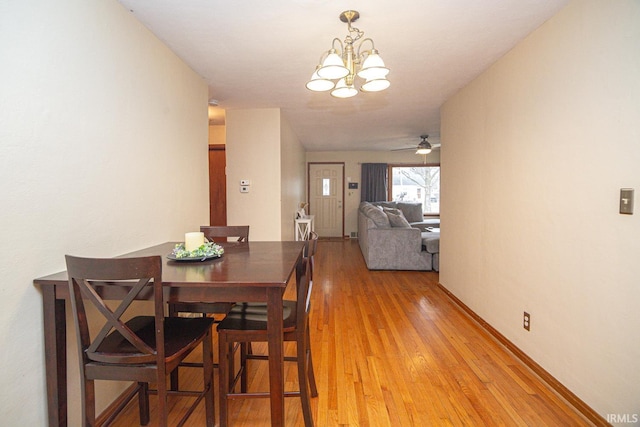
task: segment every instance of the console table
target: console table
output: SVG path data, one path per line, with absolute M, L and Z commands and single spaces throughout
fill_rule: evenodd
M 314 231 L 314 215 L 307 215 L 300 218 L 295 218 L 295 241 L 301 241 L 308 240 L 310 232 Z

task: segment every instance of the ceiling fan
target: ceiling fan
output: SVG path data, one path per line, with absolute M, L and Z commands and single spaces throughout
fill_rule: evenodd
M 415 148 L 411 147 L 408 148 L 394 149 L 390 151 L 416 150 L 416 154 L 421 155 L 425 155 L 430 153 L 433 149 L 441 147 L 439 143 L 435 144 L 431 144 L 427 139 L 428 135 L 420 135 L 421 141 Z

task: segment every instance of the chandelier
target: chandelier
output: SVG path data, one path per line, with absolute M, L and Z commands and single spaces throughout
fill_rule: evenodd
M 359 18 L 359 12 L 351 10 L 347 10 L 340 15 L 340 20 L 348 25 L 348 34 L 343 42 L 337 38 L 333 39 L 332 48 L 321 55 L 319 63 L 306 87 L 310 90 L 319 92 L 331 90 L 331 95 L 340 98 L 348 98 L 356 95 L 358 91 L 355 86 L 356 76 L 365 81 L 359 85 L 362 92 L 378 92 L 386 89 L 391 85 L 386 77 L 390 70 L 385 65 L 374 46 L 373 40 L 369 38 L 363 39 L 355 47 L 354 44 L 363 37 L 364 32 L 350 25 Z M 361 50 L 367 41 L 371 44 L 370 49 Z

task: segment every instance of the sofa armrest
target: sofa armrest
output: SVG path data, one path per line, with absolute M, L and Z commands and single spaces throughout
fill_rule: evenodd
M 387 227 L 387 228 L 380 227 L 378 228 L 372 228 L 368 230 L 369 238 L 369 245 L 381 248 L 387 251 L 392 247 L 396 247 L 402 252 L 420 252 L 422 245 L 422 235 L 420 230 L 416 228 Z
M 414 228 L 396 228 L 372 228 L 367 230 L 368 240 L 367 244 L 368 248 L 368 252 L 366 258 L 368 268 L 373 269 L 420 270 L 430 270 L 432 266 L 431 254 L 422 250 L 422 245 L 421 230 Z

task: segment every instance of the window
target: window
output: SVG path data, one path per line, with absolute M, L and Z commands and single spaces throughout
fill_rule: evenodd
M 440 165 L 435 165 L 427 166 L 423 165 L 415 166 L 395 166 L 389 165 L 389 172 L 391 185 L 389 187 L 390 195 L 389 199 L 394 201 L 421 202 L 423 207 L 423 213 L 426 215 L 439 215 L 440 189 Z
M 322 195 L 325 196 L 330 196 L 331 194 L 330 188 L 331 189 L 330 183 L 331 183 L 329 178 L 323 178 L 322 181 Z

